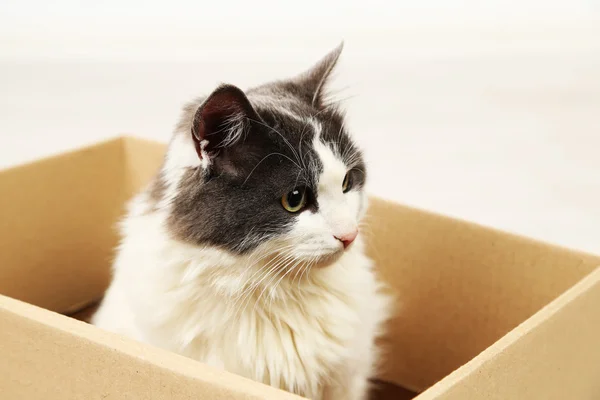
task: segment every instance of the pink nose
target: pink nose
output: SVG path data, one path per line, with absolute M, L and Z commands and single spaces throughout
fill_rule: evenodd
M 349 247 L 356 238 L 358 234 L 358 230 L 355 230 L 351 232 L 340 236 L 334 236 L 337 240 L 341 241 L 345 249 Z

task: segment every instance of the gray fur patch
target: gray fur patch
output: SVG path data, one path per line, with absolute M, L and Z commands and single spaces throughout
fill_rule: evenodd
M 299 79 L 272 83 L 245 91 L 257 117 L 246 121 L 248 128 L 242 140 L 220 149 L 207 168 L 190 168 L 180 181 L 168 221 L 168 227 L 175 238 L 198 246 L 216 246 L 239 254 L 252 250 L 265 241 L 287 232 L 293 225 L 298 215 L 286 211 L 281 204 L 281 197 L 297 187 L 305 187 L 309 196 L 309 209 L 318 210 L 317 180 L 323 168 L 312 143 L 315 135 L 311 121 L 318 121 L 322 126 L 320 140 L 338 154 L 352 171 L 356 190 L 360 190 L 366 178 L 363 157 L 344 128 L 344 115 L 333 105 L 324 105 L 321 100 L 321 89 L 337 58 L 338 54 L 325 59 L 316 66 L 317 70 L 306 73 Z M 191 134 L 194 116 L 205 98 L 199 98 L 185 106 L 176 131 L 177 135 Z M 161 192 L 161 182 L 157 180 L 152 191 L 152 198 Z

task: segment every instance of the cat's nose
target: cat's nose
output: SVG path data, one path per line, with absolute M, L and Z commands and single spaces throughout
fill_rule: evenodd
M 358 234 L 358 230 L 355 229 L 354 231 L 338 236 L 334 237 L 341 242 L 343 243 L 344 249 L 348 248 L 356 238 Z

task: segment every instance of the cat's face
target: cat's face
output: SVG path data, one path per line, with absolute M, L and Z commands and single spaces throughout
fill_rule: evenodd
M 189 106 L 170 145 L 163 170 L 155 185 L 155 193 L 163 207 L 169 210 L 168 226 L 175 238 L 200 246 L 216 246 L 236 254 L 280 254 L 280 263 L 312 262 L 324 264 L 335 259 L 350 247 L 359 233 L 357 228 L 367 206 L 364 188 L 366 170 L 361 153 L 346 132 L 342 115 L 336 108 L 322 104 L 321 88 L 339 54 L 339 49 L 298 79 L 266 85 L 244 92 L 233 86 L 221 86 L 205 99 Z

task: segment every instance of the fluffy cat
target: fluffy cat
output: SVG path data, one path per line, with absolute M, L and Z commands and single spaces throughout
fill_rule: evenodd
M 187 104 L 170 143 L 162 167 L 152 183 L 132 200 L 121 226 L 122 239 L 116 257 L 112 282 L 92 322 L 100 328 L 123 334 L 269 385 L 313 399 L 363 400 L 378 357 L 374 341 L 388 315 L 388 300 L 374 274 L 371 260 L 365 255 L 363 239 L 357 230 L 368 206 L 364 186 L 367 173 L 361 152 L 345 131 L 342 111 L 324 101 L 324 86 L 342 51 L 341 45 L 306 72 L 292 79 L 270 83 L 244 91 L 232 85 L 221 85 L 208 96 Z

